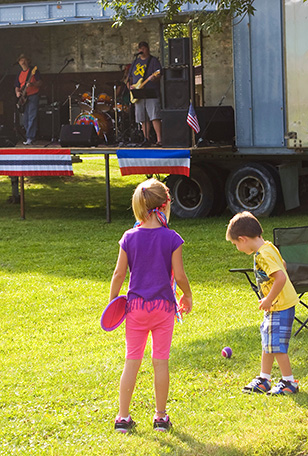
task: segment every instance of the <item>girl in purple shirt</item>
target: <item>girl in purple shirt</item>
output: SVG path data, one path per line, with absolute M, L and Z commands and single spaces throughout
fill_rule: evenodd
M 120 383 L 120 401 L 119 412 L 115 421 L 115 430 L 125 433 L 132 429 L 135 425 L 129 413 L 129 408 L 136 381 L 136 377 L 141 364 L 149 332 L 152 334 L 152 359 L 154 371 L 154 382 L 156 405 L 153 426 L 155 430 L 168 431 L 172 425 L 166 412 L 166 408 L 169 386 L 169 370 L 168 363 L 176 309 L 176 302 L 172 287 L 172 274 L 183 293 L 180 302 L 181 310 L 189 314 L 192 308 L 192 296 L 188 280 L 185 273 L 182 258 L 182 249 L 183 239 L 174 231 L 168 229 L 167 223 L 170 213 L 170 202 L 169 189 L 161 182 L 155 179 L 150 179 L 137 186 L 133 195 L 132 202 L 133 212 L 138 223 L 136 227 L 126 231 L 119 242 L 120 246 L 117 264 L 112 278 L 109 301 L 118 296 L 125 278 L 128 266 L 130 273 L 130 278 L 127 296 L 126 335 L 126 359 Z

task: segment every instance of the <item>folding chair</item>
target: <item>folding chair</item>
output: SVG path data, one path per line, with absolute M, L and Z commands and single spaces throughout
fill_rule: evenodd
M 273 230 L 274 244 L 279 250 L 287 265 L 287 272 L 294 287 L 299 296 L 299 303 L 305 307 L 308 311 L 308 305 L 301 299 L 307 291 L 308 293 L 308 226 L 303 227 L 287 228 L 276 228 Z M 230 272 L 244 273 L 252 289 L 256 294 L 259 300 L 261 299 L 257 286 L 251 279 L 249 274 L 253 273 L 253 268 L 237 269 L 229 269 Z M 308 317 L 303 321 L 295 315 L 295 319 L 300 325 L 299 329 L 295 332 L 294 336 L 296 336 L 304 327 L 308 329 Z
M 274 228 L 273 233 L 274 244 L 278 248 L 287 265 L 287 272 L 294 287 L 299 296 L 299 303 L 308 310 L 308 305 L 301 299 L 307 291 L 308 293 L 308 226 L 302 226 L 304 227 L 284 228 Z M 295 337 L 305 326 L 308 330 L 308 317 L 303 321 L 296 316 L 295 319 L 300 325 L 299 329 L 294 333 Z

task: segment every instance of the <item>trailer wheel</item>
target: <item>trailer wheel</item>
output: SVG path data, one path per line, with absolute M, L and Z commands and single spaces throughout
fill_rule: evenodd
M 169 187 L 173 200 L 171 207 L 172 212 L 179 217 L 184 218 L 206 217 L 210 212 L 212 208 L 214 200 L 214 191 L 212 182 L 205 170 L 195 167 L 191 167 L 189 178 L 181 175 L 171 175 L 167 177 L 166 184 Z
M 272 175 L 275 181 L 277 193 L 276 203 L 271 215 L 279 215 L 283 213 L 285 209 L 282 190 L 281 183 L 279 175 L 279 172 L 275 166 L 269 163 L 264 163 L 263 166 L 265 166 Z
M 264 166 L 257 163 L 249 163 L 231 172 L 226 183 L 226 197 L 229 208 L 233 214 L 246 210 L 251 212 L 257 216 L 267 216 L 271 214 L 275 207 L 277 199 L 277 185 L 273 176 L 267 167 Z

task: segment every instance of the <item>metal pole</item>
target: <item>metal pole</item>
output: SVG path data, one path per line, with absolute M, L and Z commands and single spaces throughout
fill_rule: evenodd
M 24 176 L 21 176 L 20 179 L 20 202 L 21 218 L 24 219 L 25 219 L 25 205 L 24 188 Z
M 105 160 L 105 171 L 106 191 L 106 219 L 107 223 L 110 223 L 111 222 L 110 195 L 110 178 L 109 159 L 109 154 L 105 153 L 107 154 L 104 154 Z
M 189 60 L 190 58 L 189 65 L 189 70 L 190 90 L 190 102 L 194 108 L 195 103 L 194 100 L 195 99 L 194 92 L 194 85 L 195 87 L 194 80 L 193 57 L 193 36 L 192 32 L 193 32 L 192 22 L 190 19 L 189 24 Z M 196 132 L 192 131 L 192 147 L 194 147 L 196 143 L 195 137 L 195 133 Z

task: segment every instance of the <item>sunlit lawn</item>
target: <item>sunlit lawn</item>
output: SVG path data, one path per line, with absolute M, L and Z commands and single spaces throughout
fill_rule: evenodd
M 109 334 L 100 329 L 100 315 L 107 302 L 111 277 L 117 256 L 119 238 L 134 222 L 130 205 L 131 196 L 135 185 L 142 180 L 143 176 L 121 177 L 116 160 L 111 159 L 111 224 L 106 223 L 104 159 L 90 159 L 74 165 L 75 176 L 68 178 L 34 178 L 26 180 L 26 219 L 21 221 L 19 207 L 5 202 L 10 194 L 10 180 L 5 177 L 0 177 L 0 291 L 1 297 L 0 316 L 0 455 L 54 455 L 58 456 L 127 455 L 308 455 L 308 389 L 307 357 L 308 331 L 304 330 L 290 342 L 290 352 L 294 373 L 300 384 L 300 393 L 292 397 L 245 396 L 241 392 L 242 387 L 259 373 L 261 352 L 259 326 L 262 315 L 257 309 L 256 298 L 242 277 L 229 273 L 228 268 L 251 266 L 252 259 L 237 252 L 233 246 L 224 240 L 226 225 L 231 215 L 227 212 L 220 218 L 189 220 L 171 219 L 171 228 L 176 229 L 184 239 L 184 262 L 194 295 L 194 308 L 182 325 L 176 324 L 170 360 L 171 383 L 168 410 L 175 429 L 171 434 L 157 434 L 151 429 L 154 410 L 153 380 L 149 346 L 139 375 L 130 413 L 138 424 L 135 433 L 128 436 L 116 435 L 112 428 L 118 405 L 118 386 L 124 359 L 124 325 Z M 262 220 L 266 238 L 272 240 L 272 229 L 277 226 L 308 225 L 308 217 L 304 210 Z M 232 359 L 223 359 L 221 349 L 227 345 L 233 347 Z M 272 376 L 279 380 L 279 371 L 276 365 Z

